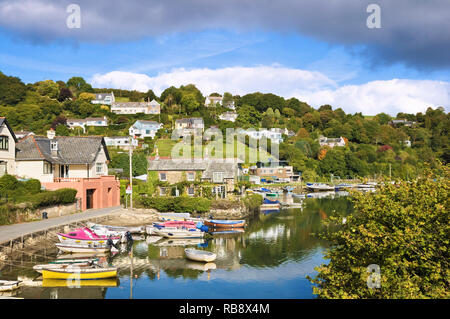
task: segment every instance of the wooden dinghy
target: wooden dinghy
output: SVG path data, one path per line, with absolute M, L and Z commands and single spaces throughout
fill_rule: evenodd
M 19 287 L 20 281 L 16 281 L 0 280 L 0 292 L 12 291 L 18 289 Z
M 216 228 L 214 229 L 221 228 L 243 228 L 245 225 L 245 220 L 206 220 L 205 219 L 204 224 L 210 228 Z
M 186 230 L 180 229 L 160 229 L 158 230 L 154 230 L 155 233 L 160 236 L 167 238 L 175 239 L 178 238 L 203 238 L 204 234 L 202 231 L 195 229 Z
M 208 251 L 192 249 L 185 249 L 185 253 L 187 258 L 191 260 L 205 262 L 210 262 L 214 261 L 217 257 L 218 256 L 214 253 Z
M 42 273 L 43 279 L 67 279 L 76 280 L 97 279 L 112 278 L 117 277 L 117 267 L 101 267 L 97 265 L 89 265 L 85 266 L 77 265 L 59 265 L 58 264 L 59 268 L 46 268 L 42 269 Z
M 119 284 L 119 280 L 116 278 L 108 278 L 104 279 L 99 279 L 83 280 L 76 284 L 76 286 L 83 287 L 117 287 Z M 48 278 L 42 280 L 42 287 L 69 287 L 69 288 L 74 286 L 74 283 L 71 281 L 55 279 L 48 279 Z
M 66 266 L 73 265 L 75 266 L 73 267 L 84 267 L 90 265 L 90 263 L 86 262 L 84 263 L 80 263 L 72 264 L 74 263 L 69 263 L 63 264 L 65 263 L 51 264 L 52 263 L 46 264 L 40 264 L 33 266 L 33 269 L 39 273 L 42 273 L 42 270 L 47 269 L 59 269 L 63 266 L 68 267 Z
M 56 244 L 55 244 L 58 249 L 64 252 L 75 253 L 103 253 L 111 251 L 111 247 L 104 244 L 90 243 L 92 244 L 68 244 L 58 243 Z

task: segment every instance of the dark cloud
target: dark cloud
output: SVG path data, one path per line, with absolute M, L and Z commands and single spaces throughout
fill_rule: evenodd
M 143 37 L 163 35 L 169 33 L 199 31 L 210 29 L 230 29 L 240 32 L 260 30 L 282 32 L 296 32 L 332 43 L 354 47 L 360 45 L 365 47 L 364 54 L 375 63 L 388 63 L 401 62 L 419 68 L 450 68 L 450 17 L 450 0 L 305 0 L 228 0 L 224 1 L 202 0 L 104 0 L 57 0 L 0 0 L 0 26 L 8 30 L 13 34 L 37 41 L 74 40 L 84 42 L 109 42 L 135 40 Z M 81 8 L 81 29 L 66 28 L 67 6 L 71 3 L 78 3 Z M 370 3 L 378 4 L 381 8 L 381 29 L 370 29 L 365 25 L 369 14 L 365 10 Z

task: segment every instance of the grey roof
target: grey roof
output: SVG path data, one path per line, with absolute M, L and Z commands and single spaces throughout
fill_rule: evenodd
M 35 160 L 45 160 L 51 163 L 58 164 L 90 164 L 94 162 L 102 146 L 109 161 L 109 156 L 103 137 L 92 136 L 88 137 L 73 137 L 59 136 L 54 138 L 53 140 L 58 142 L 58 150 L 56 154 L 52 154 L 50 147 L 50 142 L 51 140 L 46 137 L 34 136 L 31 135 L 16 144 L 17 151 L 16 160 L 20 161 Z
M 182 119 L 178 119 L 177 118 L 176 123 L 188 123 L 192 124 L 196 123 L 199 124 L 203 124 L 203 119 L 201 118 L 184 118 Z
M 99 93 L 95 94 L 96 96 L 96 100 L 103 100 L 108 96 L 112 96 L 112 94 L 110 93 Z
M 130 107 L 128 108 L 137 107 L 147 107 L 151 104 L 148 102 L 112 102 L 111 106 L 112 105 L 114 107 L 126 107 L 124 108 Z
M 236 174 L 237 170 L 237 163 L 210 161 L 194 162 L 187 160 L 161 159 L 159 160 L 149 160 L 148 170 L 153 171 L 203 171 L 202 175 L 202 179 L 213 179 L 213 172 L 222 172 L 224 178 L 234 178 Z

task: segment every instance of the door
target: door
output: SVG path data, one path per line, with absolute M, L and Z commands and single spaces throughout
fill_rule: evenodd
M 86 192 L 86 209 L 90 209 L 94 208 L 94 195 L 95 189 L 87 189 Z

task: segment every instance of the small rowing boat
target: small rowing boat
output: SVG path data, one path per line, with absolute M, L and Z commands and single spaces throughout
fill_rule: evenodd
M 18 289 L 19 287 L 20 281 L 16 281 L 0 280 L 0 292 L 12 291 Z
M 205 219 L 204 224 L 210 228 L 241 228 L 245 226 L 245 220 L 206 220 Z
M 185 249 L 185 253 L 187 258 L 195 261 L 210 262 L 214 261 L 217 257 L 217 255 L 211 252 L 202 250 L 190 249 Z
M 203 238 L 204 234 L 205 233 L 197 229 L 169 229 L 161 228 L 163 229 L 154 230 L 155 233 L 160 236 L 167 238 L 175 239 L 180 238 Z
M 73 286 L 80 287 L 117 287 L 119 284 L 119 280 L 116 278 L 97 279 L 85 280 L 81 281 L 74 285 L 74 283 L 70 281 L 65 280 L 53 279 L 47 279 L 42 279 L 42 287 L 75 287 Z
M 33 266 L 33 268 L 36 272 L 41 273 L 42 273 L 42 270 L 47 269 L 51 270 L 52 269 L 60 269 L 62 265 L 63 266 L 67 266 L 72 265 L 75 267 L 82 267 L 90 265 L 89 261 L 84 263 L 75 263 L 77 264 L 69 263 L 65 263 L 67 264 L 61 263 L 55 264 L 51 263 L 47 264 L 40 264 Z
M 69 279 L 74 280 L 93 279 L 112 278 L 117 276 L 117 267 L 101 267 L 97 265 L 80 266 L 78 265 L 59 265 L 59 268 L 46 268 L 42 269 L 42 273 L 43 279 Z
M 54 245 L 60 250 L 64 252 L 75 253 L 103 253 L 111 251 L 111 247 L 105 244 L 94 243 L 88 244 L 68 244 L 58 243 Z

